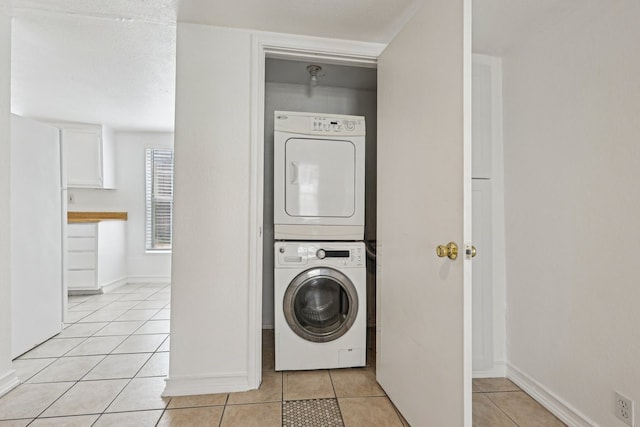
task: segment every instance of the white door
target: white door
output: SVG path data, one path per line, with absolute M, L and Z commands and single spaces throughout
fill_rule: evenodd
M 62 236 L 60 155 L 59 134 L 57 128 L 12 114 L 11 122 L 11 259 L 12 357 L 16 357 L 62 331 Z
M 470 157 L 466 147 L 470 147 L 470 72 L 471 62 L 470 39 L 470 0 L 425 0 L 422 7 L 387 47 L 379 59 L 378 74 L 378 194 L 377 207 L 378 277 L 377 281 L 378 327 L 377 379 L 397 407 L 412 426 L 471 426 L 471 402 L 470 260 L 464 253 L 464 243 L 470 240 Z M 451 241 L 458 244 L 461 252 L 456 260 L 436 257 L 436 247 Z

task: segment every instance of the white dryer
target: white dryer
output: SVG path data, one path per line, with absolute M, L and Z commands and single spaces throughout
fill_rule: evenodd
M 275 367 L 276 371 L 323 369 L 366 366 L 366 257 L 364 243 L 358 242 L 275 242 Z
M 285 240 L 362 240 L 364 236 L 365 162 L 365 118 L 358 116 L 332 115 L 275 111 L 274 129 L 274 238 Z

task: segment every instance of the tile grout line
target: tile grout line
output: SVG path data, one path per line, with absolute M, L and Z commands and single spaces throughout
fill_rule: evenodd
M 284 403 L 285 405 L 284 394 L 285 382 L 286 372 L 284 371 L 280 371 L 281 376 L 282 380 L 281 385 L 281 423 L 280 423 L 282 427 L 284 424 Z M 275 356 L 276 352 L 275 337 L 275 331 L 274 334 L 274 371 L 275 369 Z
M 33 423 L 34 421 L 38 419 L 52 406 L 65 395 L 74 387 L 80 382 L 80 379 L 72 382 L 74 383 L 64 392 L 34 418 L 29 424 Z M 63 358 L 68 353 L 83 343 L 86 342 L 89 337 L 87 337 L 77 345 L 70 349 L 65 353 L 56 359 L 56 361 Z M 83 414 L 86 415 L 94 415 L 92 414 Z M 100 416 L 99 414 L 98 418 L 98 420 Z M 61 382 L 65 382 L 63 381 L 58 381 Z M 94 314 L 96 310 L 94 310 Z M 89 313 L 87 316 L 90 315 Z M 54 362 L 51 363 L 55 363 L 55 360 Z M 84 376 L 80 377 L 83 378 Z M 106 359 L 106 354 L 105 357 Z
M 79 379 L 78 381 L 73 381 L 73 384 L 68 388 L 50 404 L 34 417 L 28 424 L 29 425 L 33 423 L 37 419 L 52 406 L 72 389 L 75 385 L 79 383 Z M 69 350 L 58 357 L 56 359 L 52 364 L 58 360 L 64 357 L 65 353 L 66 354 L 84 342 L 89 338 L 85 338 L 85 339 Z M 44 342 L 49 342 L 52 338 Z M 64 382 L 66 381 L 60 381 L 57 383 Z M 51 365 L 47 365 L 48 368 Z M 46 367 L 42 369 L 44 370 L 46 368 Z
M 151 318 L 146 320 L 141 320 L 142 324 L 131 333 L 127 335 L 121 335 L 126 337 L 113 349 L 108 354 L 98 354 L 104 356 L 98 363 L 76 381 L 73 381 L 74 384 L 70 387 L 56 399 L 31 421 L 28 423 L 31 424 L 64 395 L 79 383 L 92 371 L 96 368 L 96 366 L 104 360 L 110 355 L 114 355 L 113 351 L 125 340 L 129 338 L 147 322 L 152 320 Z M 106 410 L 133 380 L 140 372 L 149 361 L 153 355 L 157 353 L 157 349 L 163 344 L 161 342 L 153 352 L 142 352 L 145 353 L 150 353 L 150 355 L 131 378 L 121 378 L 129 380 L 122 389 L 105 408 L 98 416 L 94 424 L 104 415 Z M 31 377 L 32 378 L 58 360 L 64 357 L 73 357 L 94 356 L 90 355 L 65 356 L 70 352 L 88 340 L 105 327 L 118 320 L 117 318 L 106 322 L 107 324 L 91 335 L 87 337 L 78 337 L 80 338 L 86 338 L 61 356 L 57 357 L 55 361 L 43 368 Z M 78 320 L 81 320 L 105 308 L 109 305 L 128 294 L 124 294 L 121 297 L 109 303 L 104 306 L 94 310 L 91 314 L 90 313 Z M 132 307 L 128 309 L 122 314 L 119 317 L 134 309 L 135 306 L 145 301 L 149 301 L 146 299 L 140 301 Z M 98 322 L 81 322 L 77 321 L 71 324 L 88 323 L 102 323 L 102 321 Z M 171 400 L 170 398 L 163 410 L 161 417 L 168 406 Z M 93 415 L 97 415 L 95 414 L 76 414 L 72 416 Z M 158 314 L 162 308 L 154 312 L 154 316 Z M 148 296 L 148 298 L 161 291 L 157 291 Z M 139 353 L 117 353 L 120 354 L 141 354 Z M 128 412 L 137 412 L 135 411 L 125 411 Z M 90 380 L 86 380 L 85 382 L 92 381 Z M 166 341 L 166 337 L 162 342 Z M 157 334 L 161 335 L 165 334 Z
M 335 386 L 331 370 L 328 370 L 329 375 L 333 390 L 336 403 L 340 416 L 341 421 L 343 427 L 346 425 L 344 419 L 342 412 L 342 411 L 335 387 Z
M 93 424 L 97 423 L 100 418 L 106 413 L 106 411 L 123 392 L 132 382 L 136 375 L 141 371 L 144 366 L 151 358 L 156 351 L 153 351 L 149 357 L 145 362 L 136 372 L 129 380 L 115 397 L 109 403 L 102 412 Z M 132 336 L 133 336 L 133 332 L 132 332 L 113 349 L 108 355 L 114 355 L 113 351 L 114 351 L 127 339 Z M 171 398 L 170 397 L 162 409 L 162 413 L 158 421 L 159 422 L 163 415 L 169 405 Z M 124 311 L 126 313 L 134 308 Z M 143 324 L 139 327 L 142 327 L 146 321 L 143 321 Z M 162 344 L 160 344 L 155 348 L 157 349 Z M 121 353 L 115 353 L 118 354 L 123 354 Z
M 29 424 L 33 422 L 37 419 L 52 406 L 72 389 L 79 381 L 74 381 L 72 385 L 59 396 L 50 404 L 44 409 L 35 417 L 33 419 Z
M 39 346 L 54 339 L 77 338 L 82 338 L 76 345 L 59 355 L 20 359 L 18 359 L 36 348 L 27 351 L 22 355 L 15 359 L 27 361 L 31 360 L 54 359 L 49 363 L 34 372 L 25 379 L 21 384 L 43 384 L 70 383 L 71 385 L 56 398 L 33 418 L 28 422 L 28 425 L 32 424 L 36 419 L 43 418 L 60 418 L 58 417 L 41 417 L 46 411 L 63 397 L 74 387 L 78 384 L 103 361 L 109 356 L 113 354 L 114 348 L 108 353 L 93 354 L 67 355 L 72 351 L 86 342 L 97 333 L 115 321 L 117 319 L 112 319 L 107 321 L 85 322 L 80 321 L 107 307 L 115 302 L 120 300 L 128 294 L 133 294 L 135 291 L 128 293 L 123 293 L 117 298 L 100 307 L 91 310 L 87 310 L 87 314 L 73 322 L 67 322 L 61 332 L 71 326 L 76 325 L 96 323 L 104 323 L 106 324 L 88 336 L 74 337 L 53 337 L 40 344 Z M 30 380 L 47 369 L 53 364 L 63 359 L 68 360 L 73 357 L 90 357 L 93 356 L 103 356 L 98 362 L 77 380 L 67 381 L 57 381 L 38 383 L 26 383 Z M 133 376 L 116 396 L 116 399 L 140 372 L 153 356 L 158 353 L 158 349 L 166 340 L 170 336 L 166 334 L 167 336 L 152 352 L 142 352 L 151 354 Z M 151 318 L 141 321 L 142 325 L 129 334 L 122 336 L 130 337 L 148 321 L 166 319 L 152 319 L 162 311 L 170 302 L 161 308 L 149 310 L 156 310 L 154 314 Z M 125 313 L 133 309 L 138 305 L 164 290 L 168 286 L 165 286 L 153 292 L 144 299 L 125 311 Z M 98 418 L 106 412 L 102 411 L 101 413 L 65 415 L 68 416 L 98 415 Z M 72 306 L 78 306 L 90 300 L 91 296 L 87 296 L 83 301 L 79 301 Z M 114 398 L 105 409 L 109 407 L 115 399 Z M 164 411 L 168 406 L 170 399 L 165 406 Z M 32 417 L 22 418 L 27 420 Z
M 499 393 L 498 391 L 494 391 L 492 392 L 488 392 L 482 393 L 488 396 L 487 397 L 487 398 L 492 404 L 510 420 L 516 427 L 520 427 L 518 423 L 514 420 L 513 420 L 511 416 L 507 413 L 495 402 L 487 395 Z M 518 392 L 512 390 L 511 393 L 516 392 Z
M 169 398 L 169 399 L 166 406 L 165 407 L 162 411 L 155 425 L 157 427 L 166 412 L 167 412 L 168 408 L 168 407 L 173 399 L 174 398 Z
M 229 399 L 229 394 L 231 393 L 227 393 L 225 398 L 225 402 L 223 406 L 222 413 L 219 420 L 218 427 L 221 427 L 223 422 L 224 416 L 226 412 L 227 406 Z

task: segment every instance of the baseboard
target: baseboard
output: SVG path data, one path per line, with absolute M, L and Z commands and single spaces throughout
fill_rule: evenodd
M 155 283 L 162 284 L 171 284 L 171 276 L 129 276 L 126 281 L 127 283 L 132 284 L 141 284 L 150 283 L 157 284 Z
M 68 289 L 67 295 L 72 296 L 93 295 L 99 295 L 103 294 L 103 293 L 102 289 L 83 290 L 81 289 Z
M 234 392 L 245 391 L 252 389 L 249 385 L 247 372 L 236 372 L 234 373 L 226 373 L 217 375 L 201 376 L 189 376 L 169 377 L 165 379 L 166 385 L 162 395 L 164 397 L 168 397 L 209 394 Z
M 122 278 L 103 284 L 100 288 L 102 291 L 102 293 L 108 293 L 128 283 L 129 283 L 128 278 L 126 277 L 120 277 Z
M 4 396 L 7 393 L 19 385 L 20 381 L 16 375 L 16 371 L 12 369 L 0 378 L 0 397 Z
M 511 363 L 507 364 L 507 377 L 549 411 L 570 427 L 598 427 L 597 423 L 590 419 L 570 404 L 556 395 L 546 387 L 538 382 Z
M 504 361 L 495 362 L 493 367 L 489 369 L 483 370 L 473 370 L 472 375 L 473 378 L 499 378 L 506 377 L 507 373 L 507 367 Z
M 79 295 L 98 295 L 108 293 L 130 282 L 127 277 L 121 277 L 121 278 L 99 285 L 97 289 L 74 289 L 68 288 L 68 295 L 76 296 Z
M 68 289 L 68 295 L 72 296 L 87 295 L 97 295 L 112 292 L 123 285 L 132 284 L 170 284 L 172 279 L 168 276 L 127 276 L 104 284 L 97 289 Z

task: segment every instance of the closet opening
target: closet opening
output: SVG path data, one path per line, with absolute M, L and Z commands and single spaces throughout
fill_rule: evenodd
M 262 310 L 262 348 L 263 370 L 274 369 L 275 342 L 274 331 L 275 310 L 283 310 L 282 302 L 275 301 L 274 284 L 275 253 L 274 222 L 274 115 L 276 111 L 312 113 L 327 117 L 335 115 L 364 116 L 366 131 L 365 146 L 364 209 L 365 213 L 363 242 L 366 247 L 362 257 L 366 259 L 366 294 L 357 296 L 366 306 L 366 366 L 375 368 L 376 282 L 375 278 L 376 206 L 377 153 L 376 146 L 377 114 L 377 71 L 374 63 L 354 65 L 323 58 L 284 58 L 280 55 L 267 55 L 265 62 L 264 103 L 263 205 Z

